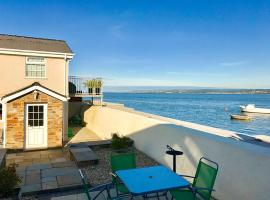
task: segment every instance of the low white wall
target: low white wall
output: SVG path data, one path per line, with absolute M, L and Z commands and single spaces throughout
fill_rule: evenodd
M 84 118 L 88 128 L 93 131 L 101 138 L 110 138 L 112 133 L 118 132 L 121 135 L 126 135 L 134 139 L 136 148 L 144 152 L 151 157 L 161 163 L 167 166 L 172 166 L 172 158 L 165 154 L 167 144 L 184 152 L 184 156 L 179 157 L 177 161 L 177 172 L 183 174 L 194 175 L 199 159 L 203 156 L 215 161 L 219 164 L 219 170 L 215 186 L 216 192 L 213 193 L 213 196 L 218 199 L 227 199 L 231 200 L 246 199 L 266 200 L 270 199 L 269 187 L 270 179 L 269 171 L 270 169 L 270 149 L 263 147 L 215 135 L 190 128 L 174 124 L 165 120 L 152 118 L 141 114 L 129 112 L 122 110 L 105 107 L 101 107 L 93 106 L 85 112 Z

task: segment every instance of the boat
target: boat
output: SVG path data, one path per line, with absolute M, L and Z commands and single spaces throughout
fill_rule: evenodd
M 238 120 L 251 120 L 251 117 L 247 115 L 234 115 L 232 114 L 230 115 L 231 119 Z
M 241 106 L 240 107 L 241 112 L 257 113 L 268 114 L 270 114 L 270 109 L 264 108 L 256 108 L 255 104 L 247 104 L 249 105 Z

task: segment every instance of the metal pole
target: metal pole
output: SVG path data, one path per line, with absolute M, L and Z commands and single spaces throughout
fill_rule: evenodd
M 173 155 L 173 171 L 176 172 L 176 155 Z

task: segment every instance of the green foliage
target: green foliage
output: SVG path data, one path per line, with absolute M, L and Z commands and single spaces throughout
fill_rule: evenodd
M 74 126 L 82 126 L 83 124 L 82 125 L 82 120 L 80 116 L 79 115 L 76 115 L 72 116 L 69 120 L 69 125 Z
M 117 150 L 126 149 L 132 146 L 134 142 L 133 140 L 128 137 L 122 136 L 124 137 L 121 137 L 116 133 L 115 132 L 112 136 L 112 141 L 111 145 L 114 150 Z
M 17 174 L 16 173 L 15 164 L 11 165 L 7 166 L 9 167 L 4 167 L 1 169 L 0 170 L 0 196 L 5 196 L 5 197 L 9 195 L 13 192 L 15 188 L 21 181 Z
M 103 84 L 102 81 L 103 80 L 93 79 L 92 80 L 88 80 L 84 83 L 85 87 L 90 88 L 101 88 Z
M 72 128 L 68 128 L 68 138 L 72 138 L 74 135 Z

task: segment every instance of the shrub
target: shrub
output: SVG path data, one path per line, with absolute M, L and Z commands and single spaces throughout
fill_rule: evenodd
M 112 143 L 111 145 L 114 150 L 116 150 L 127 149 L 127 148 L 132 146 L 134 142 L 133 140 L 128 137 L 122 136 L 124 137 L 120 137 L 117 133 L 114 133 L 112 136 Z
M 78 126 L 82 126 L 82 120 L 80 116 L 79 115 L 76 115 L 72 116 L 69 120 L 69 125 Z
M 68 138 L 72 138 L 74 135 L 72 128 L 68 128 Z
M 21 181 L 17 174 L 16 173 L 15 164 L 11 165 L 7 166 L 9 167 L 4 167 L 1 169 L 0 170 L 0 195 L 5 197 L 12 193 L 17 185 L 21 182 Z

